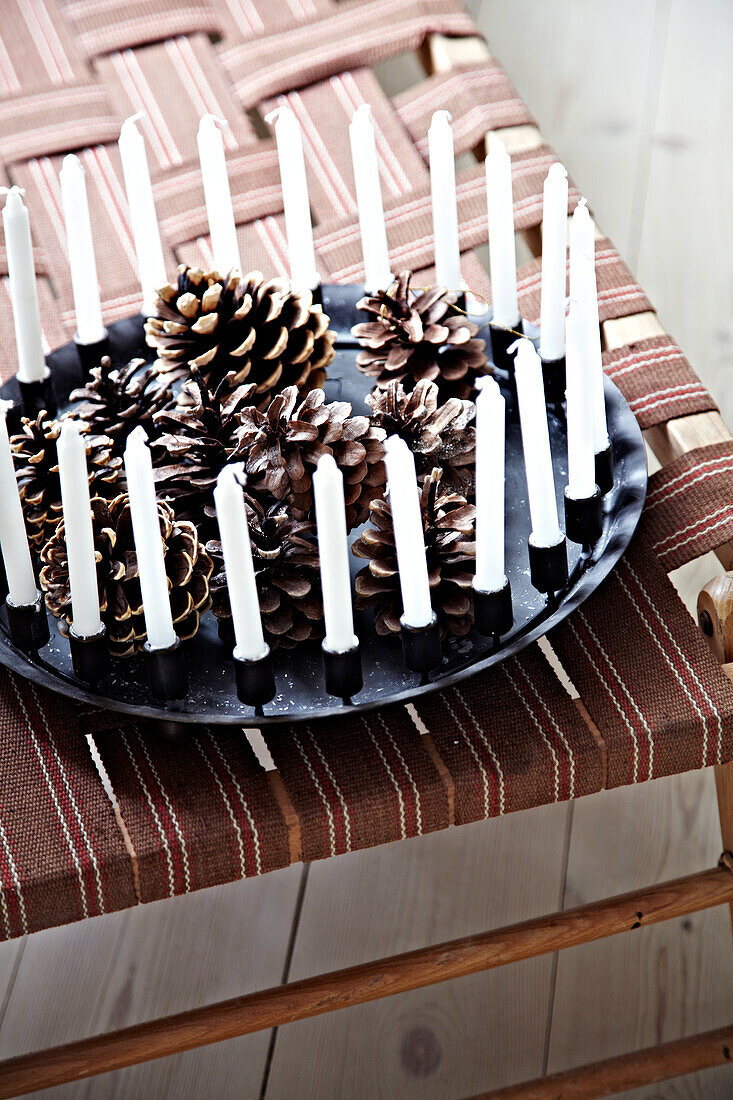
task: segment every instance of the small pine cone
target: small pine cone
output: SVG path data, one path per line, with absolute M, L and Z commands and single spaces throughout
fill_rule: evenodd
M 150 439 L 154 436 L 154 415 L 172 401 L 171 377 L 159 373 L 154 365 L 146 364 L 143 359 L 133 359 L 125 366 L 113 369 L 110 357 L 104 356 L 99 366 L 91 369 L 89 379 L 84 387 L 71 391 L 70 400 L 74 404 L 69 415 L 88 423 L 93 433 L 107 436 L 113 440 L 113 454 L 119 457 L 123 454 L 127 438 L 134 427 L 142 425 Z
M 99 498 L 92 499 L 93 529 L 101 616 L 106 627 L 110 651 L 117 657 L 131 657 L 144 643 L 146 634 L 129 503 L 127 494 L 121 494 L 110 501 Z M 165 557 L 174 627 L 182 641 L 197 633 L 201 614 L 210 606 L 209 583 L 214 563 L 200 544 L 194 524 L 176 520 L 169 505 L 159 501 L 158 508 L 161 536 L 164 542 Z M 71 600 L 64 524 L 61 520 L 52 538 L 42 547 L 40 581 L 49 610 L 59 619 L 62 633 L 67 633 L 71 623 Z
M 374 320 L 355 325 L 351 331 L 364 347 L 357 360 L 360 370 L 375 378 L 377 386 L 384 387 L 392 380 L 402 382 L 408 390 L 421 378 L 436 382 L 443 396 L 469 397 L 475 386 L 475 379 L 490 372 L 483 339 L 476 339 L 479 328 L 456 309 L 457 294 L 437 286 L 416 294 L 410 287 L 411 272 L 405 271 L 400 274 L 392 288 L 361 299 L 357 307 L 374 316 Z
M 444 490 L 441 484 L 441 471 L 435 468 L 421 487 L 421 505 L 431 597 L 442 635 L 465 636 L 470 629 L 473 619 L 471 588 L 474 574 L 475 549 L 474 534 L 475 508 L 460 494 Z M 369 559 L 369 565 L 358 573 L 355 579 L 357 607 L 375 607 L 375 629 L 380 636 L 399 633 L 402 603 L 391 510 L 387 500 L 377 500 L 371 505 L 371 523 L 352 546 L 355 556 Z
M 329 319 L 309 292 L 293 292 L 285 279 L 264 280 L 260 272 L 249 273 L 244 279 L 234 270 L 225 278 L 181 265 L 176 285 L 164 286 L 159 292 L 156 316 L 146 321 L 146 341 L 159 355 L 159 369 L 185 376 L 188 367 L 196 367 L 201 371 L 210 387 L 215 388 L 230 374 L 233 386 L 248 381 L 256 386 L 257 404 L 266 405 L 274 393 L 293 384 L 302 393 L 322 385 L 334 353 L 335 333 L 329 330 Z
M 274 398 L 265 412 L 252 408 L 243 411 L 236 459 L 244 462 L 249 485 L 254 491 L 265 490 L 278 500 L 287 502 L 288 511 L 296 518 L 304 519 L 312 516 L 313 502 L 312 476 L 321 455 L 331 453 L 343 474 L 348 530 L 366 521 L 371 501 L 381 494 L 385 479 L 383 441 L 386 435 L 382 429 L 371 424 L 367 416 L 351 416 L 351 405 L 345 401 L 326 404 L 323 390 L 312 390 L 299 404 L 297 388 L 290 387 Z
M 33 550 L 39 554 L 45 542 L 53 535 L 62 514 L 61 495 L 56 444 L 61 428 L 60 421 L 50 417 L 42 410 L 35 419 L 23 418 L 21 433 L 12 436 L 10 442 L 29 541 Z M 85 438 L 89 484 L 93 494 L 101 496 L 113 495 L 122 469 L 123 459 L 112 455 L 112 440 L 104 435 L 95 434 L 85 422 L 79 421 L 78 426 Z
M 195 405 L 177 407 L 157 413 L 155 419 L 157 437 L 151 444 L 156 488 L 159 495 L 171 502 L 178 516 L 191 519 L 198 525 L 214 517 L 213 493 L 218 475 L 227 463 L 236 459 L 243 411 L 251 408 L 255 393 L 255 385 L 241 385 L 231 391 L 227 378 L 212 393 L 199 371 L 194 369 L 190 390 L 197 393 L 199 399 Z
M 323 610 L 320 583 L 318 551 L 314 523 L 293 519 L 278 501 L 266 507 L 247 493 L 246 504 L 253 560 L 264 633 L 270 647 L 293 648 L 298 643 L 323 637 Z M 230 603 L 220 541 L 212 540 L 205 546 L 214 561 L 214 572 L 211 583 L 213 613 L 219 621 L 220 634 L 229 640 L 233 640 Z
M 391 380 L 384 389 L 376 388 L 365 400 L 372 410 L 372 423 L 385 430 L 387 436 L 397 435 L 407 443 L 414 456 L 419 480 L 430 474 L 434 466 L 440 466 L 443 472 L 442 485 L 458 489 L 465 494 L 473 488 L 475 456 L 475 427 L 469 422 L 474 419 L 476 410 L 473 402 L 451 397 L 439 405 L 438 386 L 424 378 L 417 382 L 413 390 L 406 393 L 401 383 Z

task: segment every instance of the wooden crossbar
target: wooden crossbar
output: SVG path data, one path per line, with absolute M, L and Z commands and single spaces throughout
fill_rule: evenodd
M 9 1060 L 0 1063 L 0 1100 L 102 1073 L 446 981 L 582 944 L 733 901 L 733 872 L 721 863 L 718 867 L 653 886 L 515 924 L 257 992 Z

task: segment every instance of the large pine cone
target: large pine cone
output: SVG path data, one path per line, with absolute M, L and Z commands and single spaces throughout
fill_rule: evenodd
M 84 387 L 71 391 L 70 400 L 74 403 L 70 415 L 89 424 L 92 432 L 108 436 L 114 441 L 113 454 L 119 457 L 123 454 L 128 435 L 138 424 L 143 426 L 149 439 L 155 436 L 154 415 L 172 401 L 171 387 L 172 379 L 169 375 L 161 375 L 153 365 L 146 364 L 143 359 L 133 359 L 125 366 L 113 369 L 110 357 L 104 356 L 99 366 L 91 369 L 89 379 Z
M 471 589 L 474 572 L 475 550 L 474 533 L 475 509 L 460 494 L 442 490 L 440 470 L 435 469 L 421 487 L 421 504 L 432 605 L 437 616 L 442 635 L 465 636 L 470 629 L 473 619 Z M 356 606 L 375 608 L 375 629 L 380 636 L 399 633 L 402 603 L 391 510 L 387 500 L 377 500 L 372 503 L 370 522 L 352 548 L 355 555 L 369 560 L 369 565 L 355 577 Z
M 215 272 L 207 272 L 181 265 L 176 285 L 164 286 L 159 292 L 157 315 L 146 322 L 146 338 L 148 345 L 157 351 L 160 369 L 185 375 L 187 368 L 198 367 L 211 388 L 216 388 L 227 375 L 232 374 L 234 386 L 246 381 L 255 384 L 258 404 L 266 405 L 274 393 L 292 384 L 302 392 L 322 385 L 334 353 L 335 334 L 329 330 L 329 320 L 310 293 L 291 291 L 285 279 L 264 280 L 260 272 L 249 273 L 244 279 L 234 271 L 224 280 Z
M 23 417 L 21 433 L 12 436 L 10 441 L 19 493 L 21 499 L 28 537 L 33 550 L 38 554 L 44 544 L 53 534 L 62 515 L 61 495 L 56 444 L 61 428 L 61 422 L 42 411 L 33 419 Z M 123 459 L 113 455 L 113 441 L 107 436 L 94 433 L 85 422 L 79 421 L 78 426 L 85 439 L 89 485 L 93 495 L 112 496 L 121 473 Z
M 411 272 L 405 271 L 400 274 L 392 288 L 361 299 L 357 307 L 374 316 L 374 320 L 355 325 L 351 330 L 364 349 L 356 361 L 363 372 L 375 378 L 378 386 L 383 387 L 392 381 L 400 381 L 409 389 L 421 378 L 436 382 L 443 396 L 469 397 L 474 388 L 476 378 L 491 371 L 485 353 L 485 341 L 476 338 L 478 327 L 456 308 L 458 294 L 437 286 L 415 294 L 410 287 Z
M 255 385 L 241 385 L 230 391 L 226 378 L 213 393 L 195 368 L 189 390 L 198 396 L 197 404 L 161 411 L 155 416 L 157 437 L 151 444 L 157 493 L 172 503 L 178 516 L 191 519 L 198 524 L 214 516 L 213 492 L 218 475 L 226 464 L 236 460 L 243 410 L 251 408 L 255 395 Z
M 451 397 L 439 405 L 438 386 L 424 378 L 417 383 L 412 391 L 406 392 L 401 383 L 392 380 L 384 389 L 376 388 L 365 400 L 372 410 L 372 423 L 385 430 L 387 436 L 397 435 L 405 441 L 414 456 L 419 479 L 430 474 L 434 466 L 440 466 L 443 472 L 442 485 L 459 489 L 465 494 L 473 488 L 475 456 L 475 428 L 470 422 L 474 419 L 476 410 L 473 402 Z
M 299 404 L 297 388 L 290 387 L 275 397 L 265 413 L 253 408 L 243 410 L 237 459 L 244 462 L 250 490 L 265 490 L 278 500 L 286 502 L 288 510 L 297 520 L 312 516 L 313 502 L 312 476 L 321 455 L 331 453 L 343 473 L 348 530 L 366 520 L 371 500 L 380 495 L 385 479 L 383 456 L 384 430 L 369 423 L 367 416 L 351 416 L 351 405 L 345 401 L 326 404 L 323 390 L 312 390 Z
M 118 657 L 132 656 L 144 643 L 146 634 L 129 503 L 127 494 L 121 494 L 109 501 L 96 497 L 91 501 L 100 608 L 111 652 Z M 176 520 L 169 505 L 158 501 L 158 513 L 164 550 L 174 628 L 183 641 L 197 633 L 201 614 L 210 606 L 209 583 L 214 563 L 200 544 L 194 524 Z M 40 580 L 49 610 L 59 619 L 62 633 L 67 633 L 71 623 L 72 612 L 64 525 L 63 520 L 42 550 Z
M 265 637 L 271 647 L 293 648 L 298 643 L 323 636 L 323 610 L 320 586 L 319 561 L 314 523 L 293 519 L 278 501 L 266 507 L 247 493 L 246 506 L 258 594 Z M 220 635 L 233 642 L 230 604 L 220 541 L 212 540 L 205 546 L 215 563 L 211 587 L 214 614 L 219 621 Z

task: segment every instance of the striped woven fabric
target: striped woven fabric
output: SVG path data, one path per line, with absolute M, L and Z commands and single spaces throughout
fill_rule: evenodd
M 605 352 L 603 358 L 605 371 L 622 392 L 643 429 L 665 422 L 672 418 L 715 409 L 715 403 L 705 387 L 696 375 L 679 348 L 667 334 L 641 341 L 633 345 Z

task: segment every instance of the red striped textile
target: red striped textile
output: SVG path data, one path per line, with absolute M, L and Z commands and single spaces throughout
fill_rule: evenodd
M 469 65 L 454 71 L 433 75 L 394 98 L 393 103 L 396 112 L 423 158 L 428 159 L 427 132 L 433 112 L 439 107 L 449 110 L 453 118 L 453 134 L 455 150 L 459 154 L 471 150 L 481 143 L 489 130 L 494 130 L 533 122 L 533 118 L 499 64 L 492 59 L 488 62 Z
M 146 0 L 62 0 L 66 19 L 77 40 L 79 47 L 88 58 L 167 39 L 174 36 L 197 33 L 216 34 L 221 30 L 218 17 L 208 0 L 155 0 L 154 4 Z
M 725 762 L 733 756 L 733 691 L 657 559 L 647 536 L 638 533 L 632 546 L 603 586 L 550 635 L 550 641 L 604 740 L 607 752 L 607 787 L 614 787 Z
M 0 158 L 7 165 L 33 157 L 77 150 L 81 144 L 103 143 L 116 140 L 119 135 L 121 120 L 112 106 L 107 90 L 100 85 L 89 83 L 60 88 L 52 88 L 0 102 Z
M 733 441 L 727 441 L 688 452 L 650 477 L 644 516 L 646 532 L 661 566 L 668 572 L 721 546 L 733 538 Z
M 404 707 L 390 707 L 372 713 L 336 720 L 284 727 L 281 731 L 262 731 L 300 822 L 302 859 L 310 861 L 434 831 L 448 826 L 448 795 L 442 779 Z
M 263 772 L 241 732 L 197 730 L 184 745 L 166 743 L 146 726 L 126 723 L 93 735 L 119 805 L 133 851 L 141 901 L 146 902 L 260 874 L 288 865 L 290 861 L 287 826 Z
M 7 939 L 45 928 L 124 908 L 136 904 L 132 867 L 110 802 L 103 791 L 85 739 L 80 734 L 74 715 L 64 700 L 4 671 L 0 681 L 0 939 Z
M 715 403 L 706 388 L 696 375 L 676 343 L 666 334 L 603 353 L 604 370 L 622 392 L 643 429 L 665 422 L 672 418 L 717 409 Z
M 583 719 L 537 647 L 533 646 L 516 658 L 510 658 L 490 672 L 436 694 L 418 699 L 415 706 L 450 774 L 455 791 L 455 824 L 462 824 L 550 802 L 563 801 L 599 790 L 602 784 L 602 762 L 600 750 Z
M 3 0 L 0 24 L 0 95 L 3 99 L 20 95 L 27 96 L 52 89 L 61 91 L 66 87 L 89 82 L 89 73 L 83 53 L 79 49 L 73 30 L 58 0 Z
M 229 48 L 281 29 L 286 29 L 299 23 L 330 14 L 337 10 L 339 0 L 209 0 L 209 4 L 216 12 L 224 40 Z

